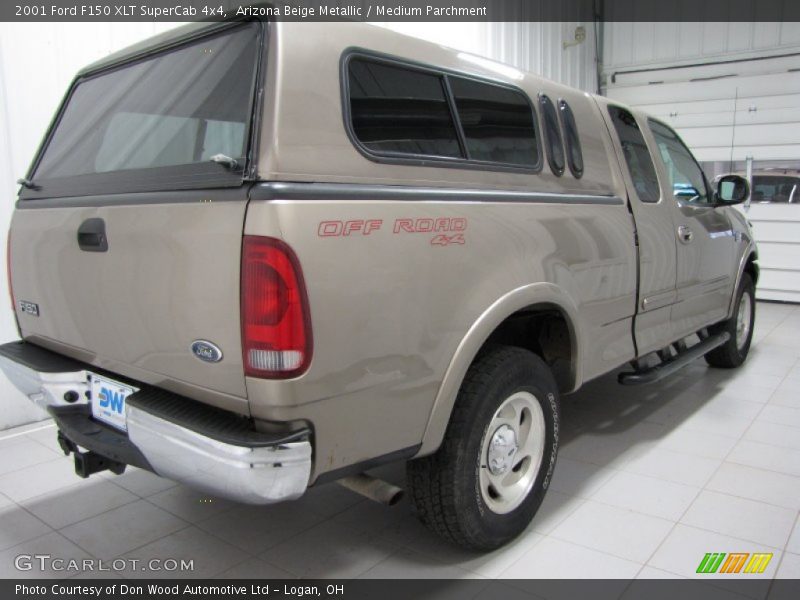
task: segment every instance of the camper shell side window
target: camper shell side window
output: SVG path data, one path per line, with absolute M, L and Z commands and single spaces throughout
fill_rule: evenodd
M 541 143 L 535 110 L 528 96 L 521 90 L 513 86 L 358 50 L 345 52 L 342 61 L 342 97 L 345 127 L 352 142 L 367 158 L 381 162 L 495 170 L 538 172 L 542 168 Z

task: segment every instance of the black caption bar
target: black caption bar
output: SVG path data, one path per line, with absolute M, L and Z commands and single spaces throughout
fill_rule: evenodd
M 344 581 L 292 580 L 144 580 L 116 582 L 105 579 L 49 581 L 41 580 L 0 580 L 0 597 L 5 599 L 68 600 L 116 599 L 143 600 L 170 598 L 185 600 L 200 598 L 211 600 L 290 600 L 312 598 L 327 600 L 398 600 L 449 599 L 454 600 L 512 598 L 563 598 L 615 600 L 698 600 L 755 597 L 771 600 L 797 600 L 800 596 L 800 580 L 757 580 L 743 574 L 739 579 L 713 577 L 691 580 L 415 580 L 352 580 Z
M 364 21 L 609 21 L 736 22 L 769 21 L 800 22 L 800 3 L 796 0 L 708 0 L 700 3 L 695 0 L 276 0 L 269 2 L 249 2 L 238 0 L 3 0 L 0 4 L 0 21 L 40 22 L 55 21 L 190 21 L 256 17 L 264 19 L 298 21 L 334 21 L 342 19 Z

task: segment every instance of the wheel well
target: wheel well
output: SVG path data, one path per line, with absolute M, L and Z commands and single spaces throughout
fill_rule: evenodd
M 756 286 L 759 275 L 759 268 L 756 262 L 758 259 L 756 253 L 751 253 L 747 260 L 744 268 L 744 272 L 749 274 L 752 280 L 754 285 Z
M 540 356 L 550 367 L 562 392 L 571 391 L 574 386 L 575 371 L 572 366 L 575 355 L 573 344 L 574 336 L 567 318 L 557 307 L 537 306 L 521 310 L 509 316 L 498 326 L 485 342 L 481 350 L 490 345 L 500 344 L 525 348 Z

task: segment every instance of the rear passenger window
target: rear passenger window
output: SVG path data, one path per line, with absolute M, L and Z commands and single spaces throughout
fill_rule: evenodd
M 538 164 L 539 154 L 532 108 L 525 95 L 513 89 L 457 77 L 448 77 L 464 136 L 469 159 L 519 165 L 532 168 Z
M 584 167 L 583 163 L 582 152 L 576 122 L 571 109 L 566 101 L 562 99 L 559 102 L 559 110 L 566 143 L 566 150 L 569 167 L 574 177 L 579 178 L 582 176 Z
M 637 122 L 630 112 L 620 107 L 609 106 L 609 112 L 620 142 L 631 178 L 639 198 L 643 202 L 657 202 L 660 197 L 659 186 L 653 162 Z
M 449 107 L 442 76 L 414 69 L 355 58 L 349 62 L 349 98 L 353 132 L 360 143 L 370 151 L 381 154 L 424 155 L 457 158 L 462 156 L 455 125 Z
M 544 124 L 546 152 L 551 171 L 558 176 L 563 174 L 565 167 L 565 160 L 563 144 L 558 118 L 554 104 L 546 94 L 540 94 L 540 103 Z

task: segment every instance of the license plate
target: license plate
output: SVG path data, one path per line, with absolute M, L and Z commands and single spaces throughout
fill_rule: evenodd
M 127 397 L 139 390 L 138 389 L 104 377 L 94 374 L 90 374 L 91 404 L 93 417 L 120 430 L 127 431 L 126 414 L 125 408 Z

